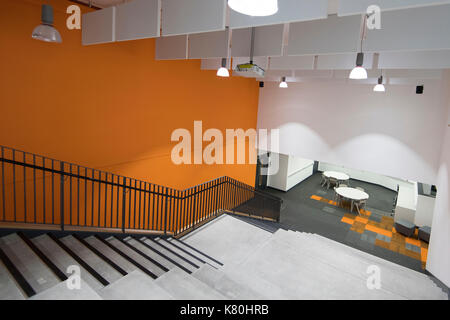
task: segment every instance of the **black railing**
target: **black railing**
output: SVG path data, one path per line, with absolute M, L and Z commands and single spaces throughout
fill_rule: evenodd
M 258 191 L 252 187 L 229 177 L 222 177 L 182 191 L 123 176 L 1 146 L 0 161 L 1 165 L 0 222 L 7 223 L 38 224 L 43 226 L 54 226 L 63 230 L 67 228 L 105 228 L 122 232 L 145 231 L 176 235 L 187 231 L 225 211 L 278 221 L 280 215 L 281 199 Z

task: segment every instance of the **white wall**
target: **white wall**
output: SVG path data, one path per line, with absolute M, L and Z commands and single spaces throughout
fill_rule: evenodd
M 432 229 L 426 269 L 450 287 L 450 93 L 447 97 L 448 112 L 447 121 L 447 125 L 443 132 L 445 137 L 437 180 L 437 194 L 433 216 Z M 450 71 L 447 80 L 448 92 L 450 92 Z
M 433 214 L 435 203 L 435 198 L 430 196 L 418 195 L 417 202 L 417 206 L 415 214 L 415 224 L 420 227 L 422 226 L 426 226 L 430 227 L 432 226 L 432 222 Z
M 258 128 L 280 128 L 280 153 L 294 155 L 305 158 L 318 160 L 395 177 L 434 184 L 439 166 L 440 152 L 442 144 L 442 131 L 445 125 L 446 109 L 441 101 L 442 95 L 440 82 L 425 83 L 424 95 L 415 95 L 415 86 L 407 85 L 389 85 L 385 94 L 374 93 L 371 85 L 324 82 L 290 83 L 288 89 L 279 89 L 277 83 L 269 82 L 260 91 L 258 119 Z

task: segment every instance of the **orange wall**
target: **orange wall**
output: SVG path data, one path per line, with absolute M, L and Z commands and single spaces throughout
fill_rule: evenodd
M 171 187 L 182 189 L 225 175 L 254 185 L 255 165 L 173 165 L 170 158 L 171 149 L 175 144 L 170 141 L 171 132 L 177 128 L 193 128 L 193 120 L 202 120 L 204 129 L 217 128 L 225 132 L 225 128 L 256 128 L 259 89 L 256 81 L 235 77 L 220 80 L 213 71 L 200 71 L 200 61 L 154 61 L 155 41 L 151 39 L 90 46 L 81 46 L 81 30 L 67 30 L 65 23 L 67 16 L 65 9 L 71 2 L 59 0 L 46 1 L 30 0 L 0 0 L 1 5 L 0 16 L 0 91 L 0 144 L 11 147 L 120 174 Z M 63 39 L 63 44 L 50 44 L 31 39 L 31 31 L 40 23 L 40 7 L 41 3 L 50 3 L 55 8 L 55 24 Z M 88 8 L 82 7 L 82 12 L 87 12 Z

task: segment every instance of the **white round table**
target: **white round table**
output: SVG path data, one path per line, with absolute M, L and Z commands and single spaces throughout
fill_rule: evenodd
M 348 187 L 339 187 L 335 189 L 336 193 L 342 197 L 351 200 L 360 201 L 369 199 L 369 195 L 365 192 L 354 188 Z
M 356 201 L 366 200 L 369 199 L 369 195 L 365 192 L 354 188 L 346 187 L 339 187 L 335 189 L 335 192 L 341 197 L 347 199 L 351 201 L 351 211 L 353 211 L 354 203 Z M 357 206 L 358 212 L 360 214 L 359 210 L 359 206 Z
M 346 174 L 341 172 L 333 171 L 327 171 L 323 172 L 324 176 L 328 178 L 333 178 L 339 181 L 346 181 L 350 179 L 349 175 Z

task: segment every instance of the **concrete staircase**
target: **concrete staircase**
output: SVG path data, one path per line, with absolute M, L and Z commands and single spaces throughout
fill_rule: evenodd
M 82 238 L 74 234 L 57 239 L 54 235 L 45 234 L 29 239 L 22 234 L 11 234 L 0 238 L 0 246 L 3 264 L 0 265 L 0 299 L 256 299 L 448 299 L 447 295 L 425 275 L 317 235 L 279 229 L 273 233 L 231 216 L 224 215 L 180 239 L 166 238 L 130 237 L 126 238 L 91 236 Z M 67 268 L 73 264 L 81 268 L 81 289 L 68 290 Z M 380 272 L 381 289 L 371 289 L 367 287 L 368 270 L 369 266 L 376 266 Z

